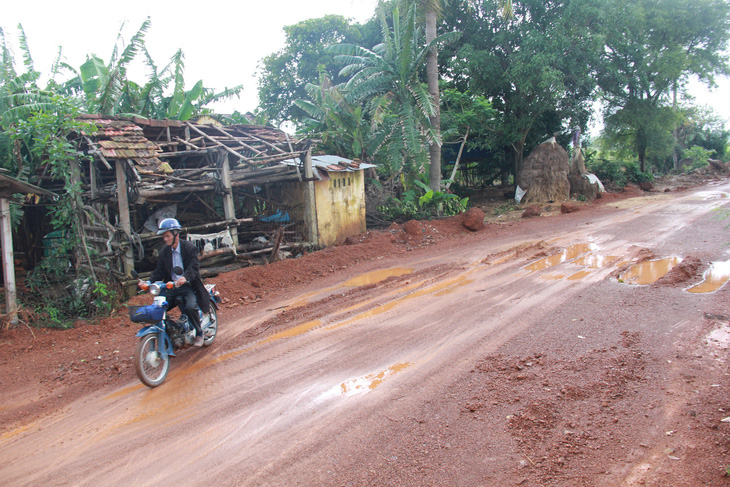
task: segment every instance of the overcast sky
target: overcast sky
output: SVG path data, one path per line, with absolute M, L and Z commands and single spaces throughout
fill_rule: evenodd
M 151 27 L 145 37 L 146 46 L 158 67 L 162 68 L 179 48 L 185 53 L 185 79 L 188 90 L 201 78 L 206 87 L 221 89 L 241 84 L 245 87 L 240 99 L 234 98 L 225 105 L 228 110 L 251 111 L 257 106 L 257 85 L 255 77 L 258 63 L 264 57 L 284 47 L 283 27 L 311 18 L 318 18 L 328 14 L 338 14 L 362 23 L 374 13 L 377 0 L 214 0 L 209 2 L 181 0 L 173 2 L 157 0 L 128 0 L 117 2 L 78 0 L 55 2 L 31 0 L 5 1 L 0 10 L 0 24 L 7 38 L 15 42 L 18 36 L 17 24 L 22 24 L 36 69 L 45 74 L 49 73 L 60 45 L 69 64 L 78 69 L 88 54 L 94 53 L 108 63 L 117 36 L 124 22 L 123 38 L 127 41 L 134 35 L 147 17 L 151 17 Z M 145 69 L 141 66 L 129 74 L 132 81 L 145 81 Z M 21 52 L 16 50 L 16 63 L 22 63 Z
M 15 42 L 18 36 L 17 24 L 22 23 L 37 70 L 48 74 L 60 45 L 68 63 L 78 69 L 88 54 L 95 53 L 108 63 L 117 36 L 124 22 L 123 37 L 126 41 L 136 32 L 147 17 L 151 17 L 151 27 L 146 36 L 146 45 L 158 67 L 166 65 L 172 55 L 180 48 L 185 54 L 185 78 L 188 89 L 201 78 L 206 87 L 218 89 L 243 84 L 244 90 L 239 100 L 235 98 L 221 106 L 214 106 L 219 112 L 252 111 L 257 105 L 257 85 L 255 77 L 259 60 L 285 46 L 282 27 L 329 14 L 338 14 L 362 23 L 373 14 L 378 0 L 216 0 L 209 2 L 181 0 L 173 2 L 158 0 L 112 2 L 79 0 L 60 2 L 29 0 L 6 0 L 0 12 L 0 25 L 4 30 L 7 38 Z M 724 119 L 730 119 L 730 80 L 722 78 L 719 89 L 709 92 L 697 85 L 693 89 L 698 104 L 712 106 Z M 145 81 L 145 72 L 141 66 L 130 73 L 130 79 L 141 82 Z M 22 62 L 20 52 L 16 50 L 16 62 Z

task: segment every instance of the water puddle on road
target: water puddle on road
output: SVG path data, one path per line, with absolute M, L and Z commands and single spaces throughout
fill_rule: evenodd
M 343 283 L 340 287 L 355 287 L 378 283 L 390 277 L 397 277 L 403 275 L 410 274 L 414 271 L 412 268 L 399 267 L 393 268 L 373 271 L 353 278 Z
M 288 310 L 306 305 L 310 303 L 310 299 L 325 292 L 330 292 L 340 288 L 349 288 L 373 284 L 383 281 L 391 277 L 396 277 L 413 273 L 413 268 L 398 267 L 394 268 L 373 271 L 357 276 L 341 284 L 317 291 L 301 295 L 289 304 L 282 308 Z
M 577 244 L 571 245 L 558 254 L 541 259 L 523 268 L 526 270 L 532 272 L 544 270 L 564 262 L 568 262 L 573 260 L 597 249 L 596 244 L 586 243 Z
M 375 389 L 387 379 L 391 377 L 397 373 L 406 369 L 414 364 L 410 362 L 404 363 L 396 363 L 387 369 L 343 382 L 338 386 L 334 388 L 331 392 L 335 392 L 339 395 L 350 396 L 369 392 Z
M 634 285 L 647 285 L 652 284 L 665 275 L 681 262 L 683 258 L 677 257 L 669 257 L 663 259 L 648 261 L 630 267 L 627 271 L 620 275 L 619 280 L 622 282 Z
M 704 196 L 704 200 L 726 199 L 730 198 L 730 194 L 723 192 L 701 192 L 697 194 Z
M 686 289 L 687 292 L 694 293 L 709 293 L 719 290 L 730 278 L 730 261 L 726 261 L 722 262 L 713 262 L 710 268 L 705 272 L 703 281 Z
M 720 348 L 725 349 L 730 348 L 730 329 L 726 325 L 721 328 L 716 329 L 709 333 L 707 337 L 708 343 L 719 347 Z
M 612 265 L 616 261 L 618 257 L 614 256 L 606 256 L 592 253 L 581 257 L 573 261 L 572 264 L 583 266 L 596 269 L 601 268 L 605 266 Z

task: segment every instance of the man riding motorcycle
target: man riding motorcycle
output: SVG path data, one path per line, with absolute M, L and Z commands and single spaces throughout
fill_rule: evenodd
M 180 240 L 179 235 L 182 227 L 175 218 L 167 218 L 160 222 L 157 234 L 162 236 L 166 245 L 160 250 L 157 265 L 150 277 L 150 281 L 174 281 L 174 288 L 168 292 L 167 297 L 170 308 L 179 304 L 181 309 L 186 315 L 196 331 L 194 346 L 202 347 L 204 340 L 198 308 L 205 314 L 209 313 L 210 299 L 206 299 L 207 293 L 199 271 L 198 249 L 192 242 L 185 240 Z M 180 276 L 172 270 L 178 266 L 184 270 Z

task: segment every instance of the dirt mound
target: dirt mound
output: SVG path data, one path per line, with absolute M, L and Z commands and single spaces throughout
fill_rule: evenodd
M 688 256 L 680 263 L 673 268 L 665 275 L 659 279 L 653 284 L 656 286 L 679 286 L 684 284 L 691 280 L 695 279 L 701 275 L 700 269 L 703 265 L 701 260 L 692 256 Z
M 468 229 L 472 231 L 476 231 L 481 230 L 484 226 L 484 213 L 480 208 L 473 207 L 463 214 L 462 222 L 464 226 Z

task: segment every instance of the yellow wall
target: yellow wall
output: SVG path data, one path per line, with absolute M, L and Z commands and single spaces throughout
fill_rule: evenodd
M 315 195 L 319 242 L 323 246 L 328 246 L 341 241 L 349 236 L 358 234 L 366 231 L 366 212 L 364 182 L 364 171 L 346 172 L 332 171 L 328 173 L 330 180 L 326 181 L 315 181 Z M 302 220 L 304 216 L 304 183 L 285 183 L 284 192 L 284 202 L 294 208 L 291 215 L 293 219 Z
M 329 246 L 349 236 L 358 234 L 366 231 L 366 215 L 364 185 L 364 171 L 346 172 L 339 172 L 333 171 L 329 173 L 330 181 L 315 181 L 315 196 L 317 212 L 317 220 L 319 236 L 319 244 L 323 246 Z

